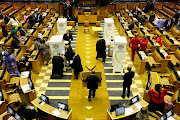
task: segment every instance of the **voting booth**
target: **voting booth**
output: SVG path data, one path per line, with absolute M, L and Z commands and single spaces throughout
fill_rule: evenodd
M 113 18 L 104 18 L 104 38 L 106 41 L 106 43 L 107 45 L 110 41 L 113 35 L 114 22 Z
M 125 36 L 115 36 L 114 38 L 114 42 L 113 57 L 112 63 L 113 69 L 113 73 L 118 72 L 124 73 L 123 72 L 123 67 L 122 63 L 125 58 L 126 49 L 127 45 L 127 41 Z
M 48 42 L 50 46 L 51 51 L 54 57 L 55 56 L 56 56 L 58 52 L 59 52 L 59 53 L 64 55 L 65 53 L 65 45 L 63 41 L 63 35 L 54 35 L 56 36 L 52 36 L 49 42 Z
M 59 18 L 57 21 L 57 31 L 59 35 L 64 35 L 66 33 L 67 29 L 67 18 Z

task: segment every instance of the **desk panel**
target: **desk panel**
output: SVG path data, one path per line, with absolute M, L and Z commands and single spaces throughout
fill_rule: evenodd
M 87 20 L 90 22 L 88 23 L 96 23 L 97 19 L 97 15 L 89 15 L 88 18 L 88 20 L 86 15 L 78 15 L 78 23 L 84 23 L 85 20 Z

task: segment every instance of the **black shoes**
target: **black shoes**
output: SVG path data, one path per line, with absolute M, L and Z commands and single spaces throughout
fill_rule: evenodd
M 123 95 L 120 96 L 124 99 L 126 97 Z
M 91 101 L 91 98 L 88 98 L 88 101 Z

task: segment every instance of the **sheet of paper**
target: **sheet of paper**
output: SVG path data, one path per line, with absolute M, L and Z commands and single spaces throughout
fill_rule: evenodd
M 52 112 L 55 116 L 59 116 L 61 114 L 57 109 Z
M 25 78 L 29 77 L 29 71 L 25 71 L 27 72 L 23 72 L 21 78 Z
M 23 91 L 27 91 L 31 89 L 30 88 L 29 84 L 24 85 L 22 87 Z
M 0 101 L 0 106 L 3 102 L 4 101 Z
M 178 75 L 180 75 L 180 71 L 177 71 Z
M 45 104 L 44 100 L 43 103 L 42 101 L 40 105 L 43 106 Z
M 168 120 L 175 120 L 172 116 L 168 118 L 166 119 Z
M 143 107 L 138 103 L 133 104 L 137 107 L 136 108 L 140 109 L 139 110 Z
M 70 64 L 74 63 L 73 62 L 73 60 L 70 60 Z
M 133 108 L 125 108 L 125 115 L 128 116 L 132 113 L 134 112 Z

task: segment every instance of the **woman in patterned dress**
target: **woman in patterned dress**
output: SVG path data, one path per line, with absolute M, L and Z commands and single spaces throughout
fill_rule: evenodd
M 45 44 L 45 40 L 41 40 L 40 43 L 41 43 L 40 47 L 41 53 L 43 60 L 44 61 L 46 61 L 46 64 L 47 66 L 51 58 L 50 48 L 48 44 Z
M 18 77 L 20 77 L 20 74 L 17 68 L 17 63 L 16 65 L 17 60 L 13 55 L 9 55 L 9 52 L 5 51 L 4 54 L 5 57 L 3 58 L 3 62 L 6 66 L 6 68 L 10 75 L 11 74 L 17 74 Z

